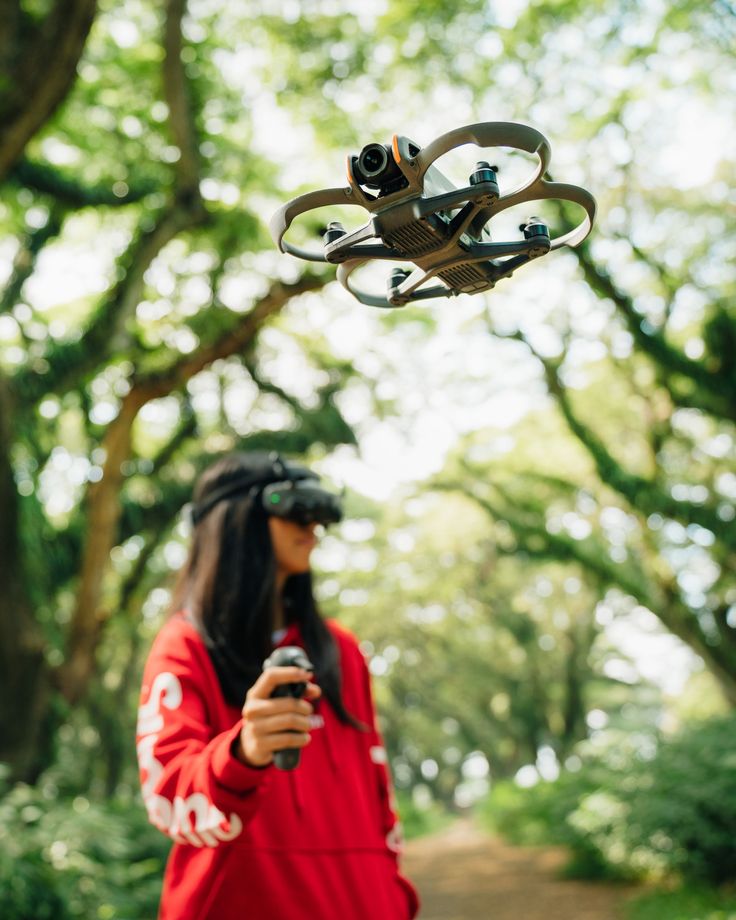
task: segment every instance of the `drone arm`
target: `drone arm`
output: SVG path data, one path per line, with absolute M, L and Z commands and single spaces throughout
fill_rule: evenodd
M 478 205 L 474 202 L 468 202 L 461 210 L 457 212 L 448 225 L 448 243 L 456 243 L 464 232 L 468 229 L 472 222 L 479 212 Z
M 426 198 L 418 199 L 416 206 L 416 217 L 423 217 L 429 214 L 453 209 L 469 201 L 475 202 L 479 199 L 492 199 L 498 196 L 497 185 L 488 183 L 479 183 L 479 184 Z
M 363 259 L 357 259 L 345 262 L 338 267 L 337 280 L 361 302 L 369 306 L 387 309 L 391 309 L 402 306 L 407 302 L 428 299 L 443 296 L 451 296 L 452 292 L 444 285 L 440 284 L 427 288 L 416 290 L 418 286 L 425 282 L 431 275 L 422 269 L 415 269 L 398 287 L 397 291 L 398 297 L 393 301 L 384 296 L 372 294 L 361 290 L 353 286 L 350 281 L 351 274 L 369 260 Z
M 332 264 L 339 264 L 357 259 L 364 260 L 399 260 L 405 257 L 399 251 L 384 244 L 377 243 L 375 244 L 359 244 L 351 245 L 343 250 L 337 249 L 326 253 L 326 260 Z
M 284 240 L 284 236 L 294 219 L 303 213 L 316 208 L 334 205 L 354 205 L 352 189 L 345 187 L 323 189 L 305 194 L 292 199 L 276 211 L 272 217 L 269 226 L 271 235 L 278 248 L 282 251 L 310 261 L 327 262 L 323 253 L 303 249 Z
M 328 262 L 335 262 L 344 261 L 347 257 L 345 251 L 350 248 L 369 239 L 374 239 L 377 235 L 373 220 L 371 220 L 360 228 L 346 233 L 340 224 L 336 224 L 338 236 L 325 245 L 325 256 Z
M 530 253 L 538 249 L 541 244 L 537 241 L 524 239 L 509 242 L 487 243 L 477 243 L 467 246 L 467 256 L 463 261 L 470 263 L 486 261 L 510 256 L 523 255 L 525 259 L 530 259 Z
M 395 286 L 390 289 L 391 296 L 388 302 L 392 306 L 400 306 L 413 299 L 422 299 L 427 297 L 436 296 L 425 291 L 420 293 L 417 289 L 432 275 L 421 267 L 416 268 Z M 434 291 L 434 288 L 428 290 Z

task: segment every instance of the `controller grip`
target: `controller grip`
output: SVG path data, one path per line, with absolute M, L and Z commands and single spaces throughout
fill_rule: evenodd
M 263 670 L 274 667 L 298 667 L 311 672 L 315 670 L 303 648 L 295 646 L 284 646 L 276 649 L 263 664 Z M 282 770 L 293 770 L 299 765 L 301 750 L 298 748 L 287 748 L 274 753 L 274 762 L 276 767 Z M 283 684 L 276 688 L 270 696 L 274 697 L 286 697 L 301 698 L 304 694 L 307 686 L 306 682 L 296 682 Z

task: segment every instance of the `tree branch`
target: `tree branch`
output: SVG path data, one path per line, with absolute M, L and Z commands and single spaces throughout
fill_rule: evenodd
M 526 515 L 520 514 L 514 507 L 522 507 L 518 499 L 505 502 L 505 507 L 499 506 L 473 489 L 459 484 L 445 483 L 433 483 L 434 487 L 458 491 L 470 498 L 493 519 L 506 521 L 512 529 L 516 538 L 523 544 L 524 551 L 531 555 L 563 561 L 575 561 L 594 576 L 602 585 L 615 585 L 651 609 L 662 600 L 651 594 L 643 579 L 635 578 L 630 567 L 620 566 L 608 557 L 604 546 L 590 539 L 578 540 L 561 533 L 552 533 L 539 523 L 536 514 Z
M 323 286 L 324 278 L 312 275 L 305 275 L 294 283 L 276 282 L 264 297 L 259 300 L 251 311 L 242 318 L 237 326 L 227 331 L 212 343 L 201 347 L 164 370 L 134 377 L 132 390 L 143 403 L 161 397 L 174 390 L 180 389 L 190 378 L 217 359 L 226 358 L 244 351 L 252 344 L 257 333 L 267 320 L 278 313 L 291 298 Z
M 99 206 L 118 207 L 139 201 L 158 189 L 148 181 L 131 185 L 126 193 L 119 196 L 113 193 L 108 184 L 99 183 L 91 186 L 84 185 L 47 164 L 22 158 L 9 173 L 9 179 L 35 191 L 52 197 L 62 204 L 72 209 Z
M 21 245 L 14 259 L 12 273 L 0 299 L 0 313 L 8 312 L 17 304 L 21 296 L 23 285 L 33 273 L 39 253 L 48 242 L 60 233 L 64 215 L 63 210 L 57 206 L 53 206 L 50 210 L 48 220 L 44 226 L 30 231 L 21 242 Z
M 123 482 L 123 463 L 130 456 L 133 423 L 140 406 L 126 397 L 122 402 L 120 414 L 109 426 L 102 444 L 105 455 L 102 478 L 89 486 L 86 501 L 86 539 L 82 556 L 78 587 L 67 642 L 67 658 L 56 674 L 59 688 L 68 702 L 74 705 L 82 696 L 93 672 L 94 656 L 99 640 L 103 618 L 100 614 L 100 603 L 104 578 L 108 570 L 109 555 L 115 541 L 120 513 L 119 496 Z
M 130 457 L 133 425 L 139 411 L 146 403 L 183 387 L 190 378 L 217 359 L 229 356 L 251 346 L 262 327 L 292 296 L 320 286 L 323 279 L 307 277 L 290 285 L 277 282 L 235 329 L 226 333 L 216 342 L 197 351 L 160 373 L 134 376 L 130 391 L 123 397 L 118 415 L 108 427 L 102 443 L 105 454 L 102 479 L 90 485 L 86 501 L 87 537 L 82 556 L 76 602 L 69 628 L 66 659 L 57 672 L 58 687 L 68 702 L 74 703 L 82 697 L 94 672 L 95 654 L 106 617 L 102 604 L 103 584 L 109 565 L 109 553 L 117 540 L 122 508 L 120 498 L 124 479 L 123 464 Z
M 623 496 L 634 508 L 645 514 L 658 513 L 687 525 L 693 523 L 703 527 L 720 536 L 731 549 L 736 549 L 736 527 L 721 518 L 713 507 L 675 499 L 654 481 L 629 472 L 616 460 L 599 437 L 579 419 L 572 407 L 568 393 L 560 378 L 556 364 L 537 353 L 522 333 L 517 333 L 512 337 L 524 342 L 542 365 L 550 394 L 555 398 L 571 431 L 591 456 L 602 481 Z
M 504 506 L 498 505 L 476 490 L 461 483 L 437 481 L 432 484 L 435 488 L 460 492 L 470 498 L 493 519 L 506 522 L 525 553 L 532 557 L 566 562 L 575 561 L 604 587 L 613 586 L 622 590 L 656 615 L 666 628 L 701 656 L 718 680 L 728 698 L 736 705 L 736 690 L 733 643 L 714 645 L 710 637 L 704 633 L 694 612 L 682 601 L 675 580 L 666 573 L 642 572 L 642 578 L 633 578 L 632 563 L 620 564 L 608 558 L 604 547 L 590 539 L 576 540 L 563 534 L 551 533 L 539 523 L 536 511 L 524 516 L 524 502 L 516 496 L 510 498 L 494 485 L 504 499 Z
M 97 0 L 57 0 L 51 11 L 39 24 L 32 23 L 28 16 L 9 16 L 7 22 L 14 26 L 14 34 L 3 45 L 0 61 L 4 66 L 2 75 L 4 92 L 0 98 L 0 177 L 0 182 L 22 155 L 29 141 L 44 125 L 67 95 L 76 77 L 77 67 L 97 11 Z
M 697 404 L 718 417 L 736 421 L 736 385 L 721 374 L 709 371 L 702 362 L 691 359 L 668 342 L 662 330 L 649 327 L 645 319 L 636 309 L 632 298 L 616 285 L 610 274 L 593 260 L 588 246 L 584 244 L 571 250 L 583 271 L 584 278 L 591 288 L 600 296 L 611 300 L 624 319 L 637 344 L 654 362 L 663 385 L 667 388 L 674 402 L 679 405 L 693 405 L 692 398 L 677 385 L 677 377 L 688 379 L 699 389 Z
M 135 309 L 142 296 L 145 272 L 163 247 L 181 232 L 202 218 L 198 206 L 193 212 L 186 204 L 176 201 L 163 211 L 152 227 L 141 228 L 118 263 L 119 281 L 99 307 L 83 335 L 77 340 L 53 345 L 45 357 L 48 368 L 44 374 L 29 369 L 18 373 L 15 379 L 17 391 L 28 409 L 48 392 L 59 392 L 72 387 L 79 387 L 110 354 L 116 337 L 128 315 Z
M 177 186 L 180 194 L 198 196 L 200 169 L 199 144 L 197 138 L 187 81 L 181 57 L 183 44 L 182 31 L 182 21 L 186 8 L 186 0 L 167 0 L 164 36 L 164 45 L 165 55 L 163 67 L 164 93 L 169 110 L 169 125 L 175 143 L 181 154 L 174 166 L 177 178 Z

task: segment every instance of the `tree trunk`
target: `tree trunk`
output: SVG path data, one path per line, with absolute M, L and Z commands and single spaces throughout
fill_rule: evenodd
M 19 500 L 10 459 L 12 404 L 12 396 L 6 380 L 0 376 L 0 584 L 2 588 L 0 595 L 0 761 L 9 764 L 12 779 L 30 780 L 37 771 L 39 750 L 43 748 L 41 734 L 50 696 L 49 672 L 45 660 L 43 638 L 33 616 L 33 608 L 25 576 L 19 536 Z
M 0 42 L 0 77 L 7 88 L 0 100 L 0 182 L 22 155 L 29 141 L 44 125 L 66 97 L 76 78 L 78 64 L 97 11 L 97 0 L 58 0 L 49 14 L 40 22 L 34 24 L 29 16 L 19 11 L 20 3 L 1 0 L 0 15 L 3 27 Z

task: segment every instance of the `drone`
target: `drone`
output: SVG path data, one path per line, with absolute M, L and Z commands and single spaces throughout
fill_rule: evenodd
M 478 293 L 492 289 L 500 279 L 508 278 L 521 266 L 563 246 L 578 246 L 591 231 L 597 205 L 591 193 L 580 187 L 547 179 L 552 150 L 546 138 L 535 128 L 512 122 L 484 122 L 461 127 L 443 134 L 423 148 L 402 135 L 394 135 L 390 144 L 368 143 L 357 156 L 347 155 L 347 186 L 312 191 L 287 201 L 271 218 L 270 232 L 279 250 L 308 261 L 336 264 L 338 281 L 361 302 L 374 307 L 393 308 L 426 299 Z M 432 164 L 452 149 L 471 143 L 481 148 L 510 147 L 536 155 L 539 161 L 529 181 L 501 195 L 496 168 L 484 160 L 476 163 L 466 186 L 458 188 Z M 533 216 L 520 226 L 522 238 L 505 242 L 492 240 L 489 225 L 495 216 L 514 205 L 542 199 L 559 199 L 581 205 L 586 216 L 574 229 L 552 239 L 546 223 Z M 322 231 L 322 249 L 305 249 L 284 239 L 295 218 L 314 209 L 338 205 L 359 206 L 369 213 L 369 221 L 349 233 L 339 221 L 330 221 Z M 354 285 L 353 272 L 372 260 L 413 264 L 414 268 L 393 268 L 385 294 L 372 293 Z

